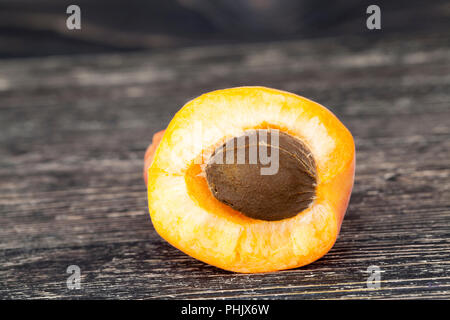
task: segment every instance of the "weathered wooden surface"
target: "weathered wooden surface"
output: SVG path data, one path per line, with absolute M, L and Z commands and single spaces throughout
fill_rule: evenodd
M 450 298 L 450 36 L 445 34 L 418 37 L 344 38 L 307 41 L 182 49 L 151 53 L 0 61 L 0 298 L 325 298 Z M 165 127 L 184 102 L 206 91 L 240 85 L 264 85 L 298 93 L 328 106 L 353 132 L 357 147 L 357 165 L 354 192 L 337 244 L 325 257 L 306 267 L 277 273 L 245 275 L 223 271 L 193 259 L 170 246 L 155 233 L 147 213 L 146 194 L 141 172 L 144 152 L 153 132 Z M 66 268 L 74 264 L 80 266 L 82 277 L 81 290 L 68 290 Z M 372 265 L 381 267 L 381 288 L 376 290 L 366 288 L 367 268 Z

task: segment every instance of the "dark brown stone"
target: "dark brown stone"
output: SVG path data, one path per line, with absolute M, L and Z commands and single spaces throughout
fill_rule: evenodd
M 295 137 L 277 130 L 250 130 L 243 136 L 231 139 L 215 150 L 206 167 L 206 174 L 209 187 L 214 196 L 220 201 L 251 218 L 274 221 L 292 217 L 307 208 L 314 199 L 316 182 L 316 172 L 315 163 L 311 153 L 305 144 Z M 268 153 L 267 161 L 260 155 L 265 149 Z M 263 148 L 266 135 L 268 148 Z M 277 144 L 275 134 L 279 134 L 279 141 Z M 274 161 L 278 161 L 278 170 L 275 170 L 277 166 Z M 256 156 L 250 158 L 250 153 Z M 238 141 L 243 141 L 239 145 Z

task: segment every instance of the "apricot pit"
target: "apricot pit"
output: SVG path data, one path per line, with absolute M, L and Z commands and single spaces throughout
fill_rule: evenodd
M 260 130 L 251 131 L 242 136 L 231 139 L 232 143 L 228 141 L 214 152 L 206 168 L 206 175 L 209 188 L 216 199 L 251 218 L 271 221 L 284 219 L 292 217 L 306 209 L 311 204 L 315 193 L 316 171 L 314 162 L 311 153 L 301 141 L 285 133 L 272 130 Z M 264 165 L 258 156 L 262 148 L 266 147 L 261 142 L 263 136 L 267 139 L 267 151 L 272 153 L 271 161 L 277 161 L 276 171 L 263 174 L 262 169 Z M 272 145 L 270 139 L 277 135 L 277 145 Z M 226 162 L 227 152 L 231 152 L 231 163 Z M 239 164 L 238 153 L 242 154 L 244 159 Z M 240 147 L 238 143 L 240 139 L 245 141 Z M 254 147 L 252 152 L 251 141 L 255 141 Z M 251 158 L 252 154 L 256 155 L 252 164 Z M 225 148 L 231 144 L 233 148 Z M 277 155 L 276 160 L 273 155 Z

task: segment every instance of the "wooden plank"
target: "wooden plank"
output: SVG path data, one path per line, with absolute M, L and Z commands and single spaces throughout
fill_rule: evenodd
M 7 298 L 245 298 L 313 299 L 374 298 L 450 298 L 450 106 L 450 57 L 449 34 L 417 37 L 344 38 L 188 48 L 148 53 L 56 57 L 0 61 L 0 298 Z M 322 103 L 335 112 L 354 134 L 357 147 L 357 163 L 355 187 L 339 239 L 333 249 L 322 259 L 302 268 L 274 273 L 249 275 L 226 272 L 199 262 L 173 248 L 156 234 L 147 213 L 146 194 L 141 175 L 143 154 L 153 132 L 163 128 L 184 102 L 206 91 L 240 85 L 264 85 L 295 92 Z M 66 268 L 71 264 L 81 266 L 82 290 L 68 290 Z M 381 289 L 367 289 L 367 268 L 372 265 L 381 267 Z

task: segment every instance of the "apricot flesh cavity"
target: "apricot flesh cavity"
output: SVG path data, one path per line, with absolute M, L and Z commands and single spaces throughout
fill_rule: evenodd
M 342 123 L 326 108 L 310 100 L 287 92 L 261 87 L 242 87 L 216 91 L 205 94 L 187 103 L 173 118 L 166 131 L 157 133 L 146 154 L 145 170 L 147 181 L 149 212 L 156 231 L 172 245 L 195 258 L 220 268 L 237 272 L 266 272 L 299 267 L 310 263 L 320 258 L 330 250 L 336 241 L 349 200 L 354 180 L 355 150 L 352 136 Z M 247 164 L 242 167 L 221 165 L 212 160 L 228 141 L 256 132 L 269 132 L 276 130 L 280 133 L 279 175 L 257 176 L 257 170 L 264 166 L 260 164 Z M 306 196 L 300 196 L 303 192 L 310 193 Z

